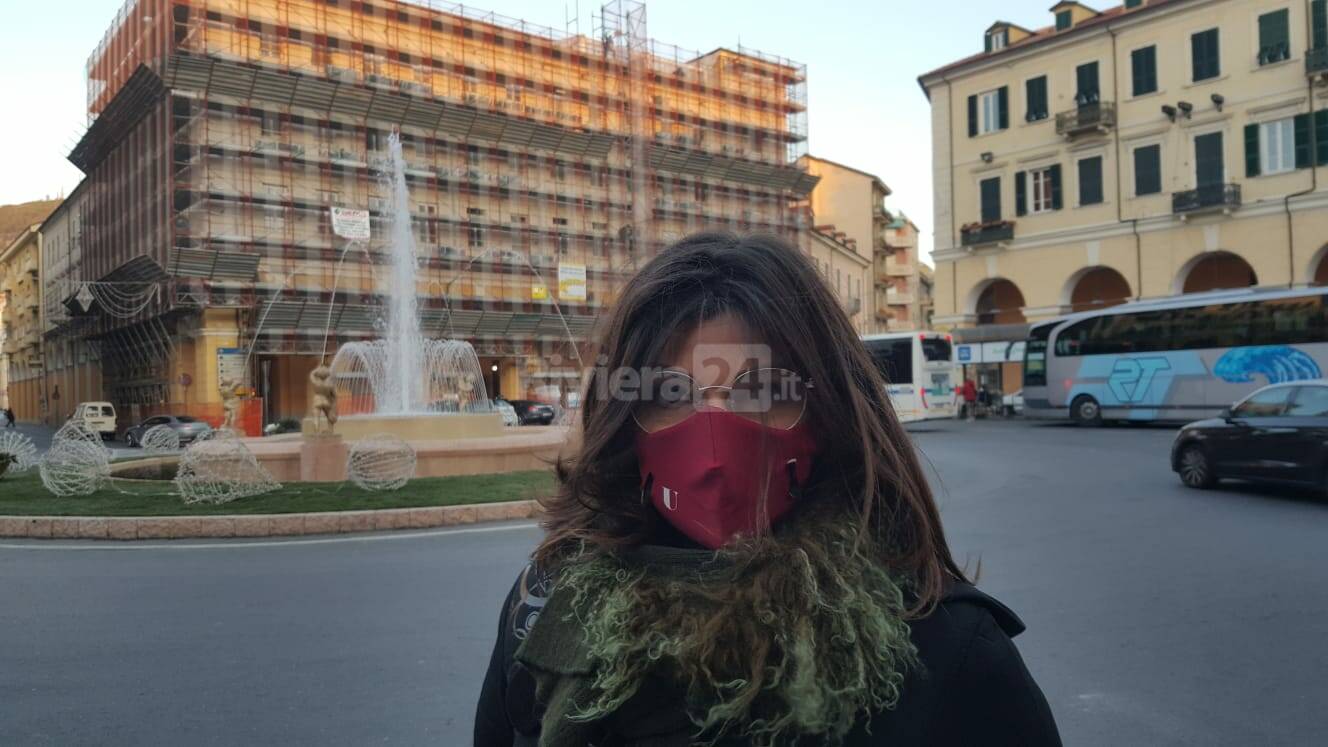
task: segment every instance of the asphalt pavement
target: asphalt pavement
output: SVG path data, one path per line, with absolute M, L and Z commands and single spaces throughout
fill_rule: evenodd
M 468 744 L 474 702 L 495 634 L 498 606 L 539 534 L 529 523 L 350 537 L 123 544 L 0 540 L 0 744 Z M 1309 744 L 1328 732 L 1328 501 L 1305 493 L 1232 486 L 1204 492 L 1185 489 L 1167 467 L 1170 428 L 1074 428 L 981 420 L 912 426 L 916 442 L 930 464 L 949 540 L 959 560 L 980 573 L 979 586 L 1011 606 L 1029 626 L 1016 642 L 1052 705 L 1067 745 Z

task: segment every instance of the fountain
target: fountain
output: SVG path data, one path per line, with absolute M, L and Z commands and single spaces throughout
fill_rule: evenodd
M 421 332 L 417 300 L 419 262 L 412 225 L 404 156 L 398 133 L 389 135 L 387 183 L 389 189 L 390 231 L 387 244 L 390 261 L 385 290 L 387 302 L 382 339 L 342 344 L 329 365 L 339 415 L 336 430 L 349 439 L 387 432 L 409 440 L 502 435 L 502 420 L 489 401 L 479 360 L 472 346 L 466 341 L 426 339 Z

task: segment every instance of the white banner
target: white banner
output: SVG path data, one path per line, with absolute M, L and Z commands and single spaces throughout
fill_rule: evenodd
M 558 267 L 558 278 L 559 300 L 572 301 L 587 301 L 587 276 L 586 267 L 582 265 L 560 263 Z
M 368 210 L 344 208 L 333 206 L 330 210 L 332 229 L 335 234 L 345 239 L 366 241 L 370 239 L 370 214 Z

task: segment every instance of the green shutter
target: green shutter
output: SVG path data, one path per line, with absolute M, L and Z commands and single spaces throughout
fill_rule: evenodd
M 1008 86 L 1003 86 L 998 89 L 998 129 L 1003 130 L 1009 128 L 1008 103 Z
M 1061 167 L 1058 163 L 1049 168 L 1051 178 L 1052 202 L 1052 210 L 1058 210 L 1062 208 Z
M 1328 109 L 1316 111 L 1314 117 L 1313 139 L 1315 143 L 1316 157 L 1316 165 L 1328 165 Z
M 1023 216 L 1027 213 L 1026 180 L 1027 182 L 1026 172 L 1020 171 L 1014 175 L 1014 185 L 1016 200 L 1016 216 Z
M 1046 118 L 1048 114 L 1046 76 L 1040 76 L 1026 81 L 1026 121 L 1032 122 Z
M 1125 0 L 1124 7 L 1127 9 L 1138 7 L 1142 4 L 1142 0 Z
M 1140 196 L 1159 193 L 1161 189 L 1160 158 L 1160 146 L 1155 145 L 1137 148 L 1134 152 L 1135 180 L 1135 196 Z
M 1294 147 L 1294 153 L 1295 169 L 1311 167 L 1312 156 L 1310 138 L 1310 114 L 1300 114 L 1293 117 Z
M 1220 76 L 1219 40 L 1217 28 L 1192 34 L 1192 81 L 1198 81 Z
M 1078 162 L 1079 200 L 1079 205 L 1089 205 L 1101 203 L 1103 199 L 1102 170 L 1102 160 L 1101 156 L 1083 159 Z
M 1055 27 L 1057 31 L 1065 30 L 1070 28 L 1072 24 L 1072 12 L 1068 10 L 1064 10 L 1056 13 L 1055 18 Z
M 980 186 L 981 210 L 981 219 L 985 224 L 1001 220 L 1000 187 L 1000 180 L 998 176 L 981 181 Z
M 1285 9 L 1275 11 L 1258 16 L 1259 46 L 1258 62 L 1262 65 L 1289 58 L 1289 11 Z
M 1135 50 L 1131 53 L 1132 71 L 1132 95 L 1138 96 L 1157 91 L 1156 72 L 1156 46 L 1151 46 Z
M 1261 172 L 1260 153 L 1259 124 L 1247 124 L 1244 129 L 1246 176 L 1251 177 L 1259 176 Z
M 990 52 L 992 48 L 991 39 L 991 34 L 989 33 L 984 35 L 984 52 Z
M 1328 47 L 1328 0 L 1312 0 L 1311 7 L 1312 41 L 1313 48 L 1318 49 Z
M 968 136 L 973 138 L 978 134 L 977 107 L 977 95 L 970 95 L 967 100 Z

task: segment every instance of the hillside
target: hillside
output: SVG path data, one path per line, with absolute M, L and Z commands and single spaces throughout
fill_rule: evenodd
M 0 248 L 5 247 L 27 227 L 44 221 L 60 203 L 60 199 L 29 202 L 18 204 L 0 206 Z

